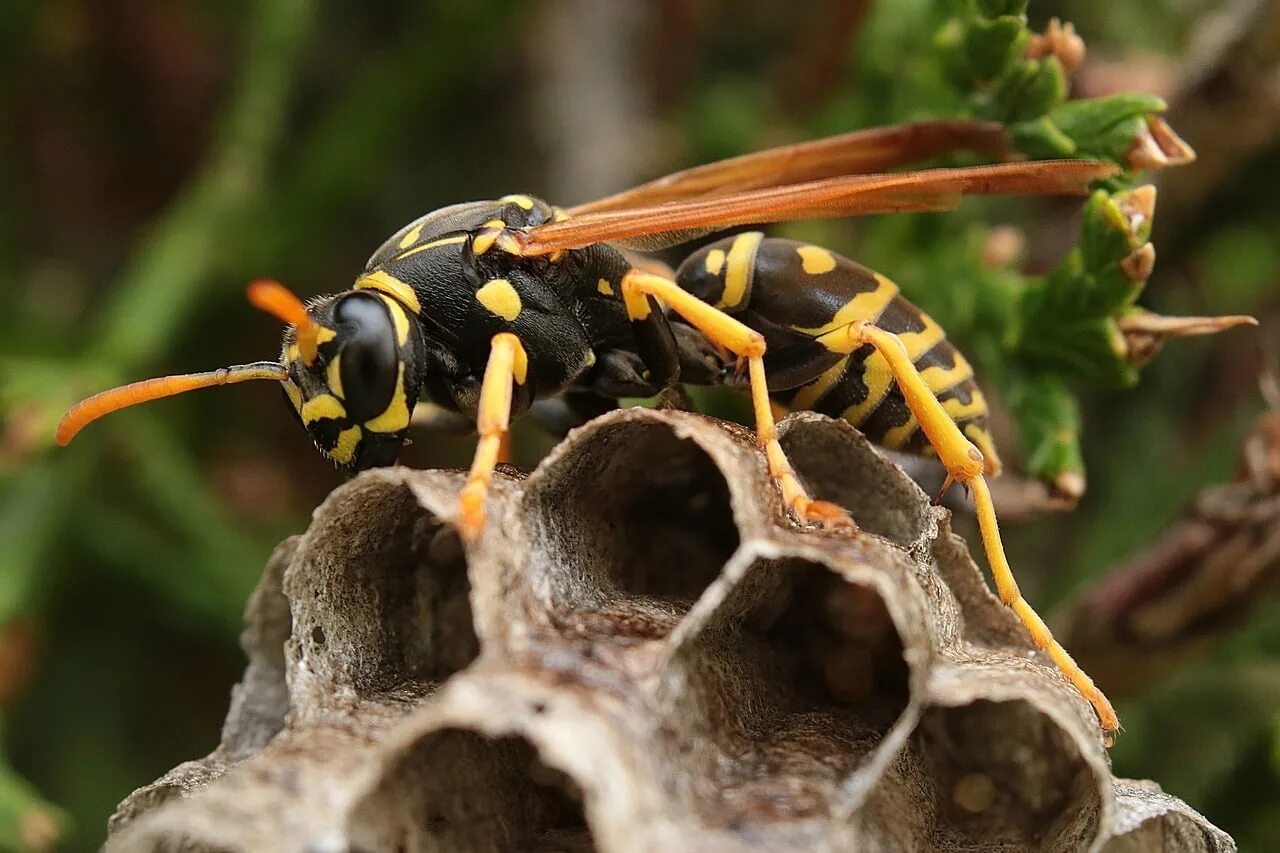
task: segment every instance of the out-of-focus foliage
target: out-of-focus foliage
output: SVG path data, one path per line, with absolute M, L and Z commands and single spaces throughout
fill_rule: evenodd
M 117 380 L 267 357 L 277 350 L 279 327 L 243 304 L 244 282 L 268 274 L 309 295 L 344 287 L 383 237 L 425 210 L 456 201 L 527 190 L 573 204 L 575 188 L 550 184 L 550 166 L 608 120 L 628 122 L 629 162 L 648 163 L 647 173 L 618 174 L 619 185 L 675 167 L 825 133 L 918 118 L 966 115 L 1014 122 L 1016 143 L 1029 155 L 1100 154 L 1127 166 L 1130 147 L 1176 88 L 1154 84 L 1196 72 L 1176 66 L 1199 27 L 1205 3 L 1033 2 L 1027 29 L 1018 0 L 732 2 L 720 0 L 638 4 L 620 50 L 593 52 L 591 3 L 393 3 L 364 6 L 291 0 L 149 4 L 123 0 L 17 0 L 0 17 L 0 100 L 13 132 L 0 154 L 0 251 L 6 308 L 0 320 L 0 712 L 13 771 L 0 771 L 0 846 L 63 830 L 67 849 L 94 849 L 112 806 L 134 786 L 212 746 L 240 660 L 235 644 L 242 604 L 273 543 L 304 526 L 306 515 L 335 482 L 270 388 L 249 386 L 177 399 L 105 420 L 63 452 L 51 447 L 52 425 L 67 402 Z M 1280 150 L 1274 141 L 1200 203 L 1139 222 L 1122 215 L 1131 181 L 1116 181 L 1084 204 L 969 201 L 956 213 L 791 226 L 892 276 L 963 345 L 1014 427 L 997 422 L 997 437 L 1020 468 L 1052 479 L 1089 467 L 1089 490 L 1077 511 L 1011 531 L 1013 562 L 1037 606 L 1060 600 L 1153 538 L 1201 486 L 1226 478 L 1257 401 L 1257 336 L 1245 334 L 1182 343 L 1160 354 L 1133 390 L 1096 390 L 1086 383 L 1130 384 L 1134 368 L 1114 333 L 1143 287 L 1118 265 L 1151 239 L 1161 254 L 1142 305 L 1164 314 L 1253 313 L 1274 319 L 1280 308 L 1280 204 L 1273 191 Z M 1256 850 L 1280 844 L 1280 741 L 1275 667 L 1280 648 L 1280 605 L 1275 603 L 1208 657 L 1120 705 L 1128 729 L 1114 753 L 1121 773 L 1154 777 Z M 575 97 L 554 69 L 620 61 L 637 98 L 558 135 L 545 132 Z M 1067 101 L 1069 75 L 1059 54 L 1026 54 L 1053 14 L 1075 22 L 1090 48 Z M 417 466 L 464 463 L 470 441 L 423 437 L 406 461 Z M 525 426 L 516 435 L 522 463 L 533 462 L 548 440 Z

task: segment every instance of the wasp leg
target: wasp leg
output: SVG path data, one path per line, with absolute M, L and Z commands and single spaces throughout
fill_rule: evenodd
M 775 423 L 764 370 L 763 357 L 766 347 L 763 335 L 684 290 L 675 282 L 657 275 L 633 269 L 622 278 L 621 289 L 628 315 L 634 323 L 646 319 L 654 309 L 649 297 L 660 301 L 695 327 L 715 345 L 722 347 L 747 362 L 758 441 L 765 451 L 771 477 L 779 484 L 785 504 L 801 519 L 836 526 L 852 526 L 846 511 L 834 504 L 810 498 L 799 481 L 777 438 Z
M 527 377 L 528 364 L 527 355 L 519 339 L 513 333 L 503 332 L 494 336 L 481 387 L 477 412 L 477 427 L 479 438 L 467 482 L 459 496 L 458 528 L 465 541 L 474 541 L 483 528 L 485 519 L 485 500 L 494 469 L 500 458 L 504 437 L 509 427 L 514 383 L 524 384 Z
M 1046 652 L 1065 676 L 1094 707 L 1108 742 L 1120 725 L 1110 702 L 1055 638 L 1041 618 L 1023 597 L 1007 560 L 999 531 L 994 505 L 983 474 L 984 460 L 982 453 L 968 440 L 931 391 L 912 361 L 905 346 L 897 335 L 865 323 L 857 322 L 819 337 L 822 343 L 835 351 L 851 352 L 869 343 L 884 357 L 911 411 L 948 471 L 948 482 L 959 482 L 972 490 L 984 548 L 1001 601 L 1013 610 L 1028 631 L 1034 643 Z

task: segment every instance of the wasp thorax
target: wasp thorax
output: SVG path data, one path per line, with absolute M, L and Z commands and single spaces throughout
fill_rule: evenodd
M 299 332 L 295 327 L 285 334 L 284 360 L 291 380 L 286 386 L 286 394 L 318 448 L 335 463 L 350 471 L 392 464 L 398 455 L 416 398 L 419 381 L 416 353 L 419 342 L 407 308 L 389 294 L 358 289 L 308 306 L 308 314 L 316 329 L 314 357 L 308 360 L 298 342 Z

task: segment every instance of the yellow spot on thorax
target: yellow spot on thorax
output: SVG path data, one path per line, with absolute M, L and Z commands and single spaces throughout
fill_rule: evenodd
M 527 211 L 531 211 L 534 206 L 534 202 L 529 196 L 521 194 L 510 194 L 502 197 L 499 201 L 503 203 L 513 203 Z
M 300 409 L 300 416 L 304 424 L 308 424 L 325 419 L 338 419 L 346 417 L 346 411 L 341 401 L 331 394 L 321 394 L 304 402 Z
M 421 312 L 421 305 L 416 293 L 411 286 L 383 270 L 379 270 L 365 275 L 358 279 L 355 285 L 356 289 L 370 289 L 377 290 L 390 295 L 398 300 L 416 314 Z
M 404 377 L 405 367 L 402 362 L 399 367 L 398 377 L 393 397 L 381 414 L 365 422 L 365 427 L 373 432 L 386 433 L 396 432 L 407 427 L 411 416 L 407 403 L 407 397 L 404 385 Z
M 731 245 L 726 257 L 727 268 L 725 274 L 725 281 L 722 296 L 716 307 L 732 309 L 738 307 L 747 296 L 747 291 L 754 269 L 756 253 L 763 238 L 763 232 L 747 232 L 736 237 Z
M 797 253 L 800 257 L 803 271 L 810 275 L 817 275 L 824 274 L 833 270 L 837 264 L 835 257 L 831 252 L 816 246 L 807 245 L 796 248 Z
M 459 244 L 465 242 L 467 238 L 466 234 L 440 238 L 409 249 L 396 256 L 395 260 L 403 260 L 422 252 L 442 246 L 447 245 Z
M 482 255 L 489 251 L 497 240 L 502 231 L 497 229 L 489 229 L 475 236 L 472 242 L 472 252 L 477 255 Z
M 415 244 L 420 238 L 425 223 L 419 223 L 410 229 L 402 238 L 398 243 L 398 247 L 402 250 L 407 249 Z
M 362 429 L 358 426 L 353 426 L 339 432 L 334 448 L 327 453 L 332 459 L 340 464 L 348 464 L 352 461 L 357 447 L 362 438 Z
M 712 249 L 708 253 L 705 259 L 705 268 L 707 273 L 713 276 L 719 276 L 726 259 L 726 255 L 724 251 L 720 249 Z
M 475 295 L 477 300 L 489 311 L 509 322 L 514 321 L 522 310 L 522 303 L 518 293 L 507 279 L 493 279 L 478 290 Z
M 597 283 L 597 291 L 601 294 L 607 296 L 613 296 L 615 292 L 611 283 L 606 279 L 600 278 Z

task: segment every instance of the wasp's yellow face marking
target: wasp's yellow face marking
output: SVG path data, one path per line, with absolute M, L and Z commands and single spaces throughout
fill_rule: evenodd
M 356 449 L 362 438 L 362 429 L 358 426 L 353 426 L 340 432 L 334 446 L 327 454 L 336 462 L 343 465 L 350 464 L 355 454 Z
M 615 292 L 611 283 L 606 279 L 602 278 L 597 281 L 597 291 L 602 295 L 609 296 L 613 296 Z
M 509 322 L 514 321 L 522 311 L 522 303 L 518 293 L 507 279 L 493 279 L 488 282 L 475 293 L 476 299 L 489 311 Z
M 529 196 L 521 194 L 512 194 L 501 197 L 499 201 L 503 203 L 512 203 L 527 211 L 533 210 L 534 206 L 534 202 Z
M 431 241 L 421 245 L 410 248 L 396 256 L 396 260 L 403 260 L 410 257 L 425 251 L 446 245 L 460 244 L 466 241 L 466 235 L 455 235 L 457 236 L 446 237 Z
M 797 248 L 796 250 L 801 259 L 802 268 L 808 275 L 820 275 L 832 271 L 836 266 L 836 260 L 832 253 L 819 247 L 806 245 Z
M 738 307 L 747 296 L 747 290 L 753 274 L 756 254 L 763 237 L 762 232 L 747 232 L 736 237 L 731 245 L 726 257 L 727 266 L 722 297 L 716 307 L 732 309 Z
M 340 355 L 333 358 L 326 367 L 326 383 L 330 391 L 340 399 L 345 397 L 342 384 L 340 364 L 341 360 Z
M 409 320 L 403 308 L 399 302 L 384 294 L 379 294 L 386 305 L 391 316 L 395 331 L 398 345 L 403 347 L 407 342 L 410 329 Z
M 416 314 L 421 312 L 420 302 L 412 287 L 384 271 L 380 270 L 361 277 L 355 284 L 355 289 L 371 289 L 381 291 L 394 297 Z
M 421 223 L 411 228 L 398 243 L 398 248 L 402 250 L 407 249 L 415 244 L 420 239 L 424 224 L 425 223 Z
M 282 384 L 288 398 L 294 409 L 301 415 L 302 405 L 303 404 L 301 390 L 292 380 L 285 380 Z
M 705 259 L 705 268 L 708 274 L 715 276 L 719 276 L 725 262 L 726 256 L 724 251 L 720 249 L 712 249 L 708 253 Z
M 284 360 L 286 364 L 294 363 L 300 360 L 300 351 L 296 343 L 290 343 L 285 347 L 284 354 Z
M 553 207 L 553 214 L 552 219 L 556 222 L 566 221 L 571 217 L 562 209 L 558 207 Z
M 386 433 L 396 432 L 408 426 L 411 416 L 407 403 L 406 393 L 404 385 L 404 366 L 402 362 L 399 369 L 396 387 L 391 400 L 385 410 L 378 416 L 365 422 L 365 427 L 373 432 Z
M 321 326 L 317 333 L 316 340 L 317 346 L 323 344 L 336 338 L 337 334 L 336 330 Z
M 346 411 L 343 403 L 331 394 L 322 394 L 305 401 L 302 405 L 299 412 L 303 423 L 307 425 L 323 419 L 339 419 L 346 416 Z

